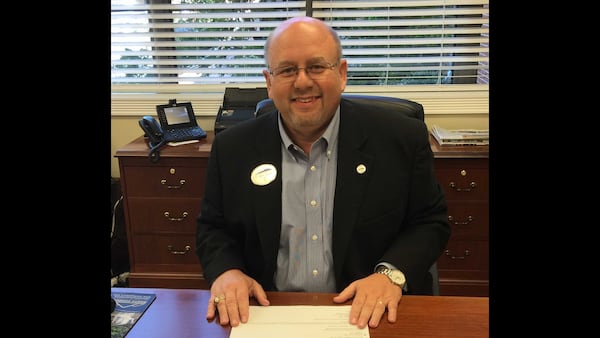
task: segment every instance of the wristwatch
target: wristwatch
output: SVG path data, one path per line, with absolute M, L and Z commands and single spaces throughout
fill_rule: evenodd
M 377 267 L 376 272 L 387 276 L 393 284 L 400 286 L 403 289 L 405 285 L 406 281 L 404 274 L 399 270 L 395 269 L 390 269 L 383 265 L 381 265 Z

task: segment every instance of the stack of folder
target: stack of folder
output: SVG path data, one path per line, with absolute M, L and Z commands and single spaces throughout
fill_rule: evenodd
M 460 129 L 450 130 L 442 128 L 434 124 L 431 129 L 431 133 L 438 143 L 443 146 L 448 145 L 462 146 L 469 145 L 489 145 L 489 129 Z

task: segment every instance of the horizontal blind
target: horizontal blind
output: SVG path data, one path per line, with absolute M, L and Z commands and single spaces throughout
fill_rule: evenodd
M 322 1 L 315 0 L 312 5 L 313 9 L 312 16 L 324 20 L 336 30 L 342 40 L 344 55 L 349 65 L 348 84 L 363 85 L 434 84 L 487 83 L 489 59 L 489 15 L 488 0 L 430 0 L 396 1 Z
M 147 4 L 142 1 L 111 0 L 111 78 L 113 84 L 132 84 L 149 83 L 172 84 L 202 84 L 264 82 L 262 72 L 264 68 L 263 47 L 268 34 L 281 22 L 291 17 L 305 15 L 305 1 L 187 1 L 149 0 Z
M 339 32 L 349 67 L 348 85 L 369 85 L 454 84 L 487 83 L 489 52 L 488 46 L 489 24 L 488 0 L 352 1 L 221 1 L 111 0 L 111 80 L 114 85 L 164 85 L 181 84 L 237 86 L 252 83 L 265 83 L 261 72 L 264 68 L 263 47 L 268 34 L 281 22 L 291 17 L 309 15 L 324 20 Z

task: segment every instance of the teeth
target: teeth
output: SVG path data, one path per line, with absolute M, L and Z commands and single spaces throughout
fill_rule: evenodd
M 305 102 L 304 103 L 311 101 L 311 100 L 310 98 L 304 99 L 298 98 L 297 100 L 301 102 Z

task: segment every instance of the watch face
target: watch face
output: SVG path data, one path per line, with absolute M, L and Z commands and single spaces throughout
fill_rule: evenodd
M 392 270 L 390 274 L 390 278 L 395 282 L 393 283 L 400 285 L 404 285 L 405 281 L 405 277 L 404 276 L 400 271 L 396 270 Z
M 382 268 L 377 269 L 377 272 L 386 275 L 391 281 L 393 283 L 402 287 L 404 287 L 405 282 L 406 282 L 404 274 L 399 270 L 395 270 L 384 267 L 380 267 Z

